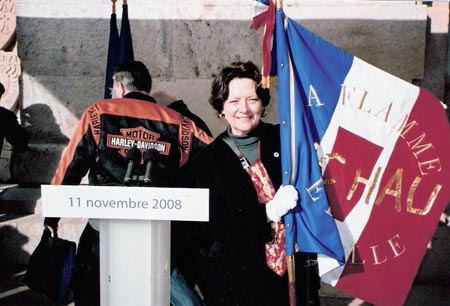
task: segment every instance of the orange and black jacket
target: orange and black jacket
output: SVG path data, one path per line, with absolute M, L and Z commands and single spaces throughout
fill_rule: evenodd
M 128 95 L 121 99 L 100 100 L 90 106 L 83 114 L 70 141 L 63 154 L 51 184 L 77 185 L 89 171 L 89 185 L 123 185 L 127 167 L 126 152 L 135 145 L 142 153 L 151 148 L 155 148 L 159 151 L 158 165 L 154 174 L 158 179 L 158 186 L 169 186 L 178 168 L 182 166 L 201 149 L 211 142 L 212 138 L 196 126 L 193 121 L 170 109 L 141 99 L 133 99 Z M 142 159 L 138 171 L 143 173 L 145 168 Z

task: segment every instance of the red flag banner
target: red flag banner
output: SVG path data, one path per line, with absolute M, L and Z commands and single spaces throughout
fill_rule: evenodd
M 339 225 L 342 241 L 347 244 L 347 262 L 345 266 L 337 269 L 324 276 L 324 280 L 328 281 L 344 291 L 378 305 L 403 305 L 439 219 L 449 200 L 450 164 L 450 149 L 448 121 L 439 101 L 429 93 L 420 89 L 410 112 L 399 116 L 401 120 L 392 127 L 399 132 L 397 140 L 393 143 L 390 155 L 383 158 L 383 163 L 374 164 L 373 156 L 381 156 L 380 148 L 347 131 L 338 131 L 332 151 L 344 157 L 359 155 L 360 164 L 356 164 L 349 159 L 349 163 L 343 164 L 337 161 L 329 162 L 323 179 L 336 182 L 326 187 L 328 194 L 333 196 L 330 205 Z M 342 143 L 352 143 L 347 149 L 342 148 Z M 387 110 L 381 118 L 390 118 Z

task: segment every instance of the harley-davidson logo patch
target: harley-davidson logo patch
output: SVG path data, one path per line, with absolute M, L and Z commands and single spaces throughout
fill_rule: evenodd
M 142 127 L 135 128 L 125 128 L 120 130 L 121 135 L 117 135 L 107 134 L 107 147 L 112 148 L 119 149 L 118 153 L 125 157 L 128 150 L 135 146 L 143 152 L 150 149 L 156 149 L 160 154 L 167 155 L 169 154 L 171 144 L 167 142 L 159 141 L 160 135 L 161 134 L 153 132 Z

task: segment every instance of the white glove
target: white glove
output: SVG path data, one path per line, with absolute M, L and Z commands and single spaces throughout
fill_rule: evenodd
M 281 222 L 281 217 L 285 215 L 289 210 L 293 208 L 297 205 L 298 195 L 297 191 L 293 185 L 286 185 L 280 187 L 276 193 L 273 199 L 266 204 L 266 213 L 269 220 L 276 222 Z

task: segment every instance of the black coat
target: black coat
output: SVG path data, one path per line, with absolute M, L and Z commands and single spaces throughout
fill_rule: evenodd
M 266 216 L 265 205 L 259 204 L 256 192 L 248 174 L 242 167 L 238 158 L 228 145 L 219 136 L 194 158 L 194 172 L 198 187 L 209 188 L 210 196 L 210 217 L 209 226 L 211 237 L 215 242 L 210 253 L 212 257 L 209 288 L 206 304 L 213 306 L 257 305 L 278 306 L 287 305 L 288 297 L 286 273 L 284 277 L 279 277 L 266 266 L 264 244 L 271 240 L 271 228 Z M 281 170 L 279 126 L 262 123 L 252 133 L 260 137 L 260 157 L 276 189 L 281 185 Z
M 202 272 L 204 267 L 204 255 L 207 251 L 210 245 L 210 241 L 204 233 L 204 222 L 182 221 L 171 221 L 171 264 L 172 268 L 176 267 L 186 280 L 193 286 L 197 284 L 203 293 L 206 293 L 204 272 Z M 197 126 L 208 134 L 208 136 L 212 136 L 211 132 L 204 121 L 198 116 L 190 111 L 185 103 L 181 100 L 177 100 L 168 105 L 169 108 L 192 120 Z M 192 161 L 188 160 L 186 164 L 178 170 L 173 185 L 182 188 L 190 188 L 195 187 L 195 184 L 192 172 Z

